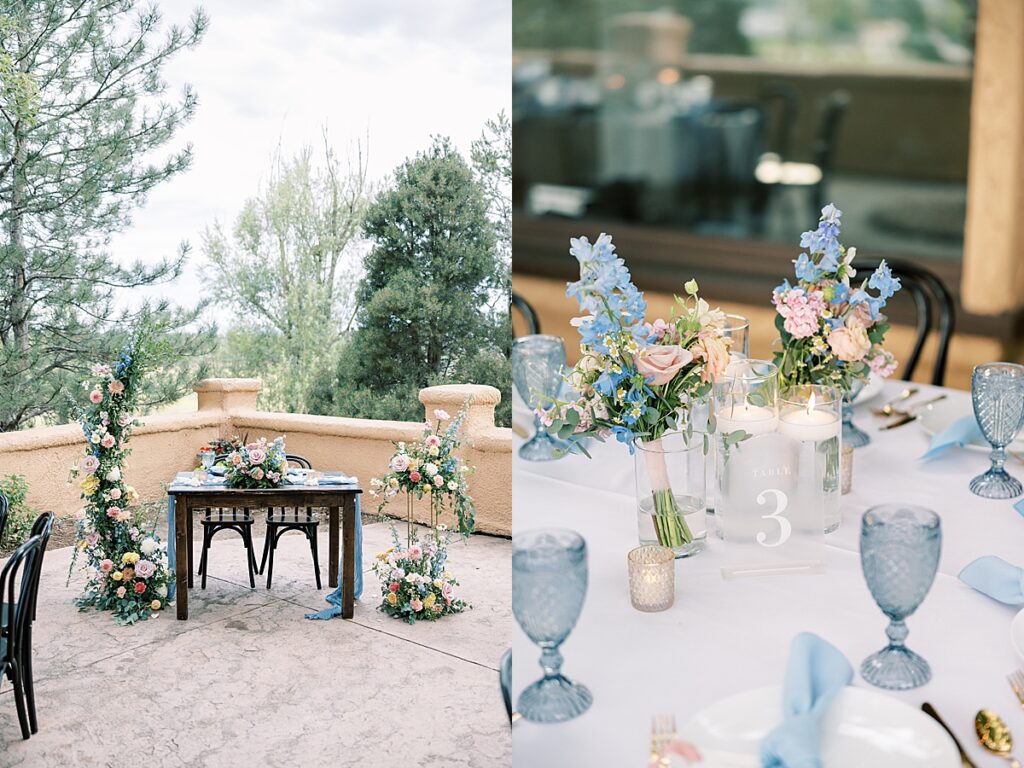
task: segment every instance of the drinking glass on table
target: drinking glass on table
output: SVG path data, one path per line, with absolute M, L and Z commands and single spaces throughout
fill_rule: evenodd
M 1007 473 L 1004 467 L 1006 456 L 1005 448 L 1015 439 L 1024 422 L 1024 366 L 1003 361 L 976 366 L 972 376 L 972 402 L 976 419 L 982 433 L 993 449 L 990 455 L 991 465 L 986 472 L 972 479 L 969 490 L 983 498 L 1006 499 L 1021 495 L 1022 483 Z
M 563 339 L 557 336 L 536 334 L 514 339 L 512 350 L 512 374 L 515 385 L 521 397 L 531 410 L 536 410 L 538 406 L 547 405 L 559 394 L 563 383 L 562 370 L 566 361 Z M 565 442 L 551 435 L 539 417 L 535 415 L 535 435 L 519 449 L 520 458 L 533 461 L 544 461 L 560 458 L 568 453 L 570 446 Z
M 563 529 L 539 529 L 517 534 L 513 537 L 512 567 L 513 571 L 512 608 L 517 621 L 527 636 L 542 649 L 540 664 L 544 672 L 543 677 L 525 689 L 519 697 L 517 709 L 524 718 L 537 722 L 559 722 L 575 718 L 587 710 L 592 702 L 592 696 L 587 688 L 564 677 L 560 671 L 563 659 L 558 649 L 575 626 L 582 608 L 587 586 L 587 550 L 585 541 L 578 533 Z
M 729 349 L 732 359 L 744 359 L 749 358 L 749 319 L 739 314 L 724 314 L 725 322 L 723 328 L 723 335 L 731 340 Z
M 215 452 L 211 450 L 205 450 L 200 453 L 201 465 L 209 472 L 215 464 L 216 456 Z
M 868 587 L 876 603 L 891 621 L 886 630 L 890 642 L 886 647 L 866 658 L 861 666 L 861 676 L 869 683 L 886 689 L 905 690 L 921 686 L 931 679 L 930 667 L 925 659 L 905 647 L 904 641 L 908 633 L 904 620 L 916 610 L 930 589 L 937 571 L 941 547 L 941 523 L 937 514 L 925 508 L 907 505 L 889 504 L 872 507 L 863 514 L 860 542 L 861 565 Z

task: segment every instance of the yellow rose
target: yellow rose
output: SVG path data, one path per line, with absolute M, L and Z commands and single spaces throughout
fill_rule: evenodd
M 122 564 L 127 564 L 132 565 L 136 563 L 140 560 L 140 555 L 135 552 L 126 552 L 122 557 Z
M 433 488 L 432 484 L 428 483 L 426 483 L 423 487 L 424 492 L 429 492 L 433 490 Z
M 122 573 L 119 571 L 115 571 L 111 573 L 111 578 L 115 581 L 121 581 L 122 579 Z
M 386 561 L 389 555 L 394 551 L 395 547 L 391 547 L 386 550 L 381 552 L 377 555 L 377 559 L 381 561 Z
M 392 488 L 398 488 L 399 486 L 399 482 L 396 478 L 392 477 L 389 481 L 389 486 Z
M 410 459 L 409 470 L 411 471 L 415 471 L 419 469 L 419 462 L 415 459 Z
M 160 609 L 162 604 L 160 600 L 154 599 L 150 604 L 151 610 L 156 611 Z
M 386 598 L 386 602 L 390 605 L 395 606 L 397 603 L 397 597 L 396 593 L 389 592 Z
M 433 585 L 434 587 L 440 589 L 443 585 L 443 581 L 439 578 L 435 579 L 434 578 Z
M 83 491 L 88 495 L 94 494 L 99 485 L 99 481 L 94 474 L 86 475 L 86 478 L 81 481 L 80 485 Z
M 425 609 L 429 609 L 433 607 L 433 606 L 436 601 L 436 594 L 432 592 L 427 594 L 423 601 L 423 605 Z
M 128 485 L 126 488 L 126 495 L 129 501 L 133 502 L 139 499 L 139 495 L 133 486 Z
M 433 446 L 428 449 L 429 456 L 435 456 L 435 457 L 439 455 L 439 449 L 437 446 Z

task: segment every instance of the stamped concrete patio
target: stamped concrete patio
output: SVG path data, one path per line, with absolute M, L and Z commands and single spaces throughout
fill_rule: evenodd
M 4 681 L 0 690 L 0 766 L 289 766 L 435 766 L 449 768 L 495 768 L 511 764 L 511 735 L 499 691 L 497 665 L 512 633 L 510 603 L 511 543 L 506 539 L 475 535 L 467 544 L 453 543 L 448 563 L 461 583 L 460 594 L 476 607 L 438 622 L 408 625 L 376 611 L 378 584 L 369 568 L 376 553 L 391 544 L 387 523 L 366 524 L 364 545 L 365 589 L 353 620 L 307 621 L 303 613 L 325 607 L 324 591 L 315 590 L 308 543 L 295 533 L 283 537 L 277 552 L 273 589 L 249 589 L 241 540 L 228 534 L 214 541 L 210 556 L 210 580 L 204 593 L 197 578 L 188 622 L 175 621 L 172 611 L 134 627 L 117 627 L 106 613 L 79 613 L 72 602 L 82 581 L 77 576 L 65 587 L 72 549 L 51 550 L 46 557 L 33 642 L 39 731 L 28 741 L 21 740 L 10 684 Z M 320 552 L 327 552 L 326 532 L 321 533 Z

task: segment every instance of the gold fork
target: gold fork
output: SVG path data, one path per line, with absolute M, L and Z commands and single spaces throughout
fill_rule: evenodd
M 872 411 L 877 416 L 887 417 L 899 413 L 895 407 L 899 403 L 912 397 L 920 390 L 916 387 L 910 387 L 905 389 L 894 398 L 881 407 Z
M 661 766 L 667 768 L 671 765 L 671 758 L 664 752 L 677 735 L 675 715 L 660 714 L 652 717 L 651 736 L 651 756 L 649 764 Z
M 1008 681 L 1022 708 L 1024 708 L 1024 671 L 1017 669 L 1008 676 Z

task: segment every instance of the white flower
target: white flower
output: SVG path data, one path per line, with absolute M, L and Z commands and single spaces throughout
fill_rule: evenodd
M 847 268 L 844 272 L 843 283 L 849 288 L 851 278 L 856 276 L 857 272 L 852 266 L 852 262 L 856 255 L 856 247 L 851 247 L 846 249 L 842 263 Z
M 438 467 L 433 463 L 428 461 L 423 468 L 425 473 L 428 477 L 432 477 L 438 473 Z
M 438 474 L 433 477 L 434 486 L 438 487 L 442 487 L 444 484 L 444 479 L 442 475 Z
M 121 472 L 118 467 L 114 467 L 109 471 L 105 477 L 106 480 L 110 482 L 117 482 L 121 480 Z
M 456 491 L 459 487 L 457 482 L 453 480 L 450 480 L 447 485 L 448 490 L 452 491 Z
M 151 555 L 159 549 L 158 543 L 152 537 L 147 537 L 141 542 L 140 549 L 144 555 Z
M 156 588 L 156 593 L 162 598 L 166 598 L 168 593 L 167 587 L 165 585 L 161 585 Z

